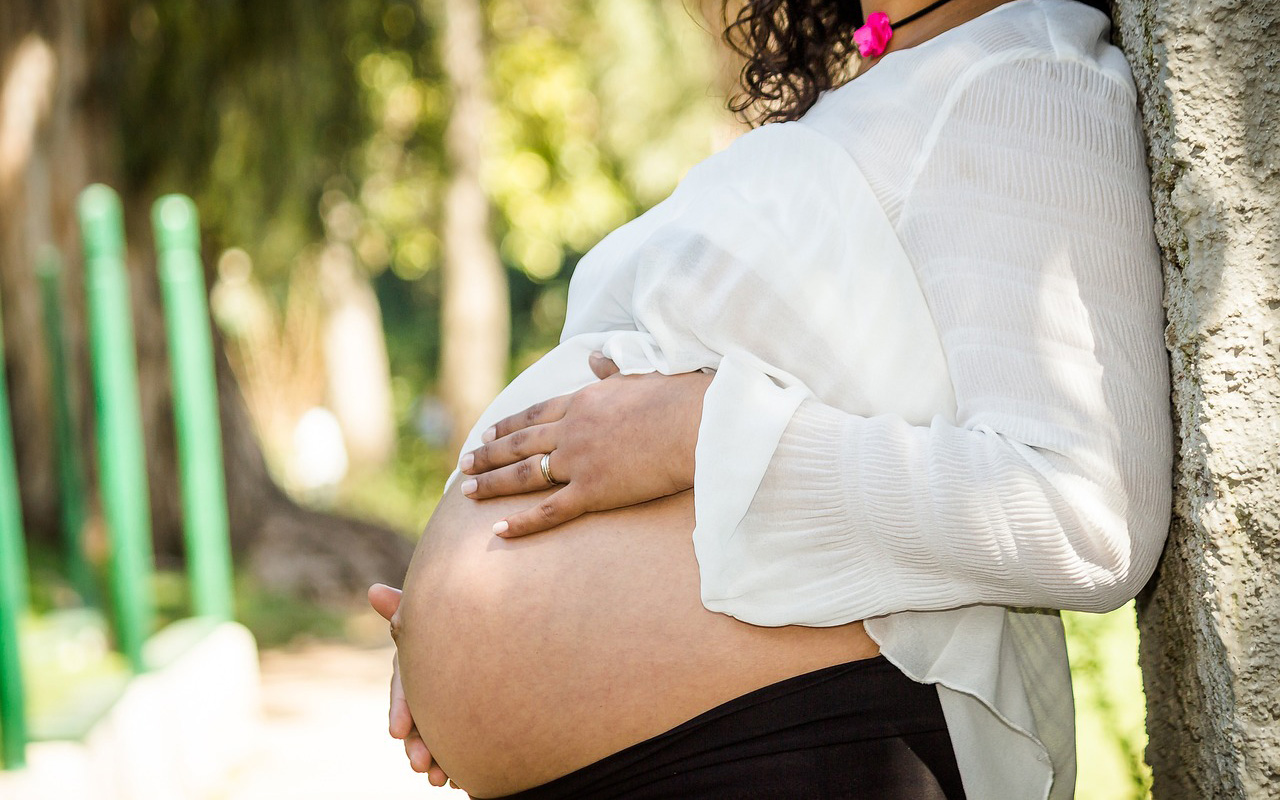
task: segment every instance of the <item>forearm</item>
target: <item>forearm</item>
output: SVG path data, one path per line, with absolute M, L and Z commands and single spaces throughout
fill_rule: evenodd
M 862 418 L 810 400 L 801 405 L 788 426 L 741 522 L 730 533 L 711 520 L 694 535 L 703 569 L 704 602 L 711 608 L 759 624 L 832 624 L 903 610 L 934 610 L 981 603 L 1102 611 L 1125 602 L 1143 585 L 1157 557 L 1168 521 L 1168 475 L 1145 466 L 1166 463 L 1166 455 L 1136 438 L 1114 443 L 1127 454 L 1111 466 L 1078 453 L 1076 461 L 1044 453 L 987 431 L 961 429 L 939 420 L 931 427 L 910 426 L 892 417 Z M 1093 462 L 1086 476 L 1078 465 Z

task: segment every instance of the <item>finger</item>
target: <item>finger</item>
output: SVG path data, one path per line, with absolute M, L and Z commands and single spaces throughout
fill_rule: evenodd
M 536 454 L 542 454 L 554 450 L 556 445 L 556 425 L 545 423 L 520 429 L 486 444 L 463 456 L 459 466 L 462 472 L 471 475 L 481 474 L 503 467 L 516 464 L 522 460 Z
M 428 771 L 428 779 L 431 784 L 438 787 L 444 786 L 446 782 L 450 782 L 449 778 L 441 767 L 437 764 L 433 763 L 432 767 Z
M 590 353 L 589 359 L 589 363 L 592 370 L 596 377 L 602 380 L 616 374 L 620 371 L 615 362 L 598 351 Z
M 411 713 L 405 695 L 400 677 L 398 665 L 398 656 L 394 656 L 393 661 L 393 673 L 390 685 L 390 697 L 388 717 L 388 731 L 393 738 L 406 739 L 415 734 L 415 728 Z
M 413 735 L 405 740 L 405 752 L 413 770 L 420 773 L 427 773 L 429 782 L 435 786 L 443 786 L 449 779 L 447 775 L 434 759 L 416 731 Z
M 398 609 L 402 595 L 401 590 L 379 583 L 375 583 L 368 588 L 368 598 L 371 605 L 383 618 L 389 621 Z
M 544 531 L 573 519 L 585 513 L 586 509 L 573 485 L 570 485 L 546 497 L 532 508 L 507 517 L 495 524 L 493 530 L 495 534 L 503 538 L 514 538 Z
M 572 393 L 540 402 L 514 415 L 504 418 L 488 429 L 482 435 L 482 440 L 485 444 L 524 428 L 556 421 L 562 418 L 573 397 Z
M 403 744 L 406 756 L 415 772 L 427 773 L 435 761 L 419 734 L 415 731 L 405 738 Z
M 544 454 L 540 453 L 530 456 L 515 464 L 478 475 L 463 482 L 461 489 L 464 494 L 473 499 L 483 499 L 501 496 L 507 496 L 544 490 L 556 484 L 549 484 L 542 471 L 541 464 Z M 558 483 L 567 483 L 566 477 L 552 472 Z

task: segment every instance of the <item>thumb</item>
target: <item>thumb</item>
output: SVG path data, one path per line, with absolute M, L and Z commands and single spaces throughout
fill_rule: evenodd
M 368 591 L 368 598 L 371 605 L 383 618 L 389 621 L 399 607 L 402 595 L 401 590 L 379 583 L 371 585 Z
M 589 359 L 590 366 L 594 374 L 601 380 L 605 379 L 619 372 L 619 369 L 614 361 L 608 358 L 602 352 L 596 351 L 590 354 Z

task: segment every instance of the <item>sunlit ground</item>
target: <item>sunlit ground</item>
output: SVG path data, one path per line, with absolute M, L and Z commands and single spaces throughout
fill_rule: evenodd
M 432 798 L 464 800 L 465 792 L 430 786 L 425 775 L 411 771 L 399 744 L 386 735 L 387 680 L 392 652 L 389 640 L 378 646 L 337 642 L 314 642 L 262 653 L 263 717 L 254 754 L 231 778 L 227 791 L 218 800 L 277 800 L 294 797 L 321 800 Z

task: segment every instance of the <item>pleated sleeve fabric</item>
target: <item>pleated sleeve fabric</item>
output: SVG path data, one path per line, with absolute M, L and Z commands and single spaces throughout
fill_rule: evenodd
M 806 398 L 789 420 L 747 508 L 698 517 L 695 535 L 706 606 L 756 624 L 836 624 L 900 611 L 942 609 L 976 603 L 1102 611 L 1117 607 L 1137 593 L 1152 572 L 1167 529 L 1170 487 L 1170 443 L 1161 290 L 1147 194 L 1146 171 L 1132 88 L 1084 61 L 1016 51 L 975 64 L 946 97 L 922 155 L 911 170 L 897 231 L 915 270 L 942 343 L 956 399 L 955 419 L 940 415 L 923 423 L 896 412 L 867 416 L 823 399 Z M 712 480 L 735 449 L 712 449 L 699 440 L 698 477 Z M 894 325 L 880 339 L 887 352 L 901 329 Z

